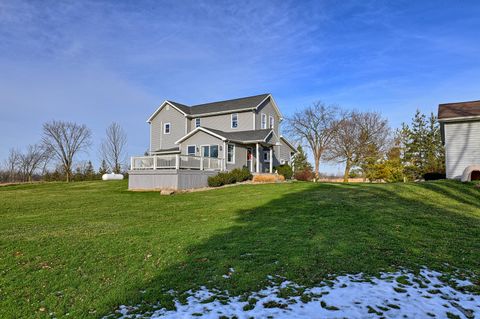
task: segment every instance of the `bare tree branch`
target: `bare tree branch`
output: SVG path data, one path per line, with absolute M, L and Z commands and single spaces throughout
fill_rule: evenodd
M 319 171 L 320 161 L 325 151 L 329 148 L 332 141 L 339 112 L 338 107 L 331 105 L 327 105 L 319 101 L 316 101 L 311 106 L 294 113 L 292 117 L 287 118 L 287 133 L 301 143 L 306 143 L 312 152 L 315 164 L 315 175 L 317 179 L 319 176 Z
M 122 165 L 124 164 L 126 159 L 124 151 L 127 142 L 127 138 L 126 134 L 119 124 L 114 122 L 106 130 L 106 138 L 102 142 L 100 149 L 100 153 L 103 159 L 105 159 L 111 170 L 115 173 L 120 173 Z
M 90 146 L 91 140 L 91 132 L 85 125 L 81 125 L 71 122 L 54 121 L 43 124 L 43 136 L 42 140 L 45 148 L 51 150 L 56 158 L 60 161 L 65 171 L 66 177 L 66 182 L 70 181 L 72 174 L 72 166 L 75 155 L 79 152 L 84 151 Z

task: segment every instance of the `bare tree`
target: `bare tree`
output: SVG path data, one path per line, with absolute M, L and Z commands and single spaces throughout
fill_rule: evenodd
M 91 140 L 91 132 L 85 125 L 81 125 L 71 122 L 54 121 L 43 124 L 43 143 L 46 148 L 52 150 L 53 154 L 61 163 L 66 175 L 66 181 L 69 182 L 72 175 L 72 166 L 75 155 L 79 152 L 84 151 L 90 146 Z
M 44 146 L 37 144 L 33 145 L 29 145 L 25 153 L 21 153 L 19 161 L 20 166 L 20 170 L 24 181 L 32 181 L 32 177 L 36 170 L 42 166 L 43 162 L 45 162 L 47 158 L 48 154 Z
M 319 101 L 317 101 L 310 106 L 300 111 L 295 112 L 292 117 L 287 118 L 287 133 L 301 143 L 306 143 L 312 152 L 314 159 L 314 164 L 315 176 L 318 180 L 319 172 L 320 161 L 325 152 L 330 146 L 334 137 L 335 128 L 339 112 L 338 107 L 331 105 L 327 105 Z
M 352 167 L 361 165 L 369 156 L 383 152 L 388 145 L 388 139 L 390 135 L 390 129 L 388 125 L 388 121 L 382 117 L 379 113 L 373 112 L 362 112 L 352 111 L 343 114 L 341 119 L 336 126 L 332 146 L 328 151 L 327 160 L 335 160 L 341 163 L 345 163 L 344 180 L 347 183 L 350 170 Z
M 125 162 L 125 154 L 124 150 L 127 142 L 127 137 L 124 131 L 118 123 L 113 122 L 106 130 L 106 138 L 102 142 L 100 149 L 100 153 L 103 159 L 105 159 L 111 169 L 115 173 L 120 173 L 122 164 L 126 163 Z
M 19 168 L 20 160 L 20 152 L 17 150 L 12 148 L 9 150 L 9 154 L 5 162 L 5 167 L 7 171 L 8 175 L 8 180 L 9 182 L 13 182 L 16 180 L 16 176 Z

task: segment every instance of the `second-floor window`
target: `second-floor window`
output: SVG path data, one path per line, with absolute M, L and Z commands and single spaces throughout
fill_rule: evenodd
M 273 129 L 274 127 L 274 118 L 273 116 L 269 116 L 269 128 Z
M 164 134 L 170 134 L 171 128 L 171 124 L 169 123 L 165 123 L 164 126 Z
M 262 112 L 261 117 L 261 129 L 266 129 L 267 127 L 267 118 L 266 114 L 263 114 Z
M 195 128 L 200 127 L 201 123 L 201 119 L 200 118 L 196 118 L 195 121 Z
M 238 115 L 237 113 L 233 113 L 231 116 L 231 128 L 237 128 L 238 126 Z

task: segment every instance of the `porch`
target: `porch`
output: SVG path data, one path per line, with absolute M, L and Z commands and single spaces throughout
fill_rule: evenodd
M 194 170 L 221 171 L 226 169 L 224 160 L 222 158 L 175 154 L 169 155 L 155 155 L 147 156 L 131 157 L 130 170 L 133 171 L 158 170 Z

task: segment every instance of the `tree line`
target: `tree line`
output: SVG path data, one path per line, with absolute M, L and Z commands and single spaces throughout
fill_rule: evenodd
M 445 171 L 444 152 L 441 137 L 440 126 L 434 113 L 427 117 L 418 110 L 409 124 L 403 123 L 401 129 L 393 130 L 389 125 L 388 120 L 378 112 L 369 111 L 343 110 L 335 105 L 330 105 L 320 102 L 315 102 L 310 106 L 294 113 L 291 117 L 287 118 L 287 134 L 301 145 L 305 145 L 311 151 L 314 162 L 313 167 L 308 164 L 307 157 L 302 148 L 296 156 L 294 163 L 297 173 L 303 176 L 308 176 L 308 171 L 313 169 L 312 178 L 318 179 L 320 175 L 320 165 L 324 162 L 342 163 L 345 167 L 343 177 L 344 181 L 348 181 L 349 177 L 362 177 L 371 181 L 383 181 L 390 182 L 422 179 L 429 175 L 443 176 Z
M 108 126 L 105 132 L 105 136 L 102 140 L 98 151 L 102 164 L 96 172 L 91 161 L 78 161 L 78 154 L 87 152 L 92 146 L 92 132 L 86 125 L 56 120 L 42 124 L 42 137 L 40 142 L 27 146 L 24 150 L 10 149 L 8 156 L 0 170 L 0 182 L 29 182 L 35 180 L 64 180 L 68 182 L 72 180 L 84 180 L 95 179 L 108 172 L 120 173 L 125 170 L 127 135 L 120 125 L 115 122 Z

